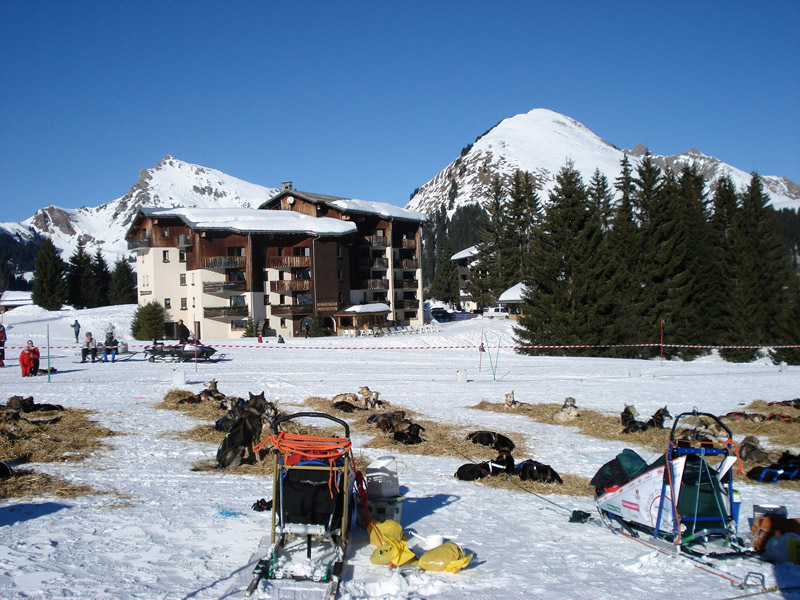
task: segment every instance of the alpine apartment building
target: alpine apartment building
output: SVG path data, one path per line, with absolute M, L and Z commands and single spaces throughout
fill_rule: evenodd
M 426 215 L 387 204 L 296 191 L 286 182 L 279 193 L 256 209 L 232 208 L 141 208 L 126 235 L 129 249 L 137 254 L 136 267 L 140 306 L 155 301 L 164 306 L 168 321 L 174 324 L 180 319 L 200 338 L 239 338 L 249 316 L 258 330 L 266 335 L 298 336 L 318 317 L 326 328 L 337 332 L 367 324 L 419 325 L 423 323 L 423 301 L 420 259 L 421 228 L 427 219 Z

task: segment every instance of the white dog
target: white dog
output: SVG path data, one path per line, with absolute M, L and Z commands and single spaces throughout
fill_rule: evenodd
M 562 423 L 571 421 L 579 417 L 579 413 L 577 409 L 575 399 L 571 397 L 567 397 L 564 402 L 561 408 L 554 413 L 552 418 L 555 422 Z
M 365 407 L 365 408 L 370 409 L 374 408 L 380 403 L 379 399 L 380 393 L 375 391 L 371 391 L 368 386 L 363 386 L 359 389 L 359 393 L 361 396 L 361 400 Z

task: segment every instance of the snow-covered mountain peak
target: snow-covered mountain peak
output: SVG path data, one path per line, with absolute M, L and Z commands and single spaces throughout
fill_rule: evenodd
M 571 161 L 587 183 L 598 168 L 612 184 L 619 175 L 621 159 L 627 155 L 634 169 L 649 150 L 644 144 L 638 144 L 631 150 L 621 150 L 601 138 L 576 120 L 550 110 L 540 108 L 505 119 L 464 149 L 461 155 L 416 192 L 406 208 L 432 215 L 444 207 L 450 215 L 460 206 L 476 203 L 485 205 L 489 198 L 489 185 L 494 173 L 507 181 L 517 169 L 531 172 L 540 187 L 540 196 L 545 200 L 555 183 L 555 176 L 567 161 Z M 723 175 L 730 176 L 740 191 L 749 184 L 751 174 L 731 166 L 692 147 L 688 152 L 673 156 L 650 155 L 660 167 L 678 172 L 687 164 L 693 164 L 705 176 L 710 188 Z M 761 176 L 774 208 L 800 208 L 800 186 L 785 177 Z

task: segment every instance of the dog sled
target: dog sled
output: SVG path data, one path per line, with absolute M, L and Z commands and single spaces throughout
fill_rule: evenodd
M 718 558 L 741 556 L 749 553 L 738 533 L 739 494 L 733 489 L 732 465 L 738 460 L 730 430 L 714 415 L 695 412 L 679 414 L 675 419 L 670 433 L 667 452 L 650 465 L 628 448 L 601 468 L 592 480 L 596 490 L 595 504 L 607 526 L 632 537 L 651 536 L 653 542 L 674 552 Z M 711 422 L 728 437 L 711 439 L 699 433 Z
M 146 358 L 149 362 L 189 362 L 197 360 L 207 362 L 217 362 L 226 356 L 223 354 L 216 354 L 216 348 L 199 343 L 171 344 L 155 343 L 146 346 L 144 350 Z
M 352 502 L 355 486 L 355 473 L 353 467 L 349 427 L 346 422 L 324 413 L 300 412 L 277 419 L 271 423 L 271 440 L 275 462 L 269 547 L 262 541 L 251 581 L 243 595 L 249 596 L 258 590 L 259 598 L 294 598 L 306 600 L 326 600 L 336 597 L 345 560 L 345 553 L 353 506 Z M 296 434 L 281 430 L 282 424 L 300 418 L 328 419 L 344 429 L 343 436 L 330 438 Z

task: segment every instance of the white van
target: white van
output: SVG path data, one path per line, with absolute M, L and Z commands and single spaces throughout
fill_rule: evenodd
M 508 319 L 509 317 L 508 311 L 506 307 L 502 306 L 496 306 L 487 308 L 483 312 L 483 318 L 493 318 Z

